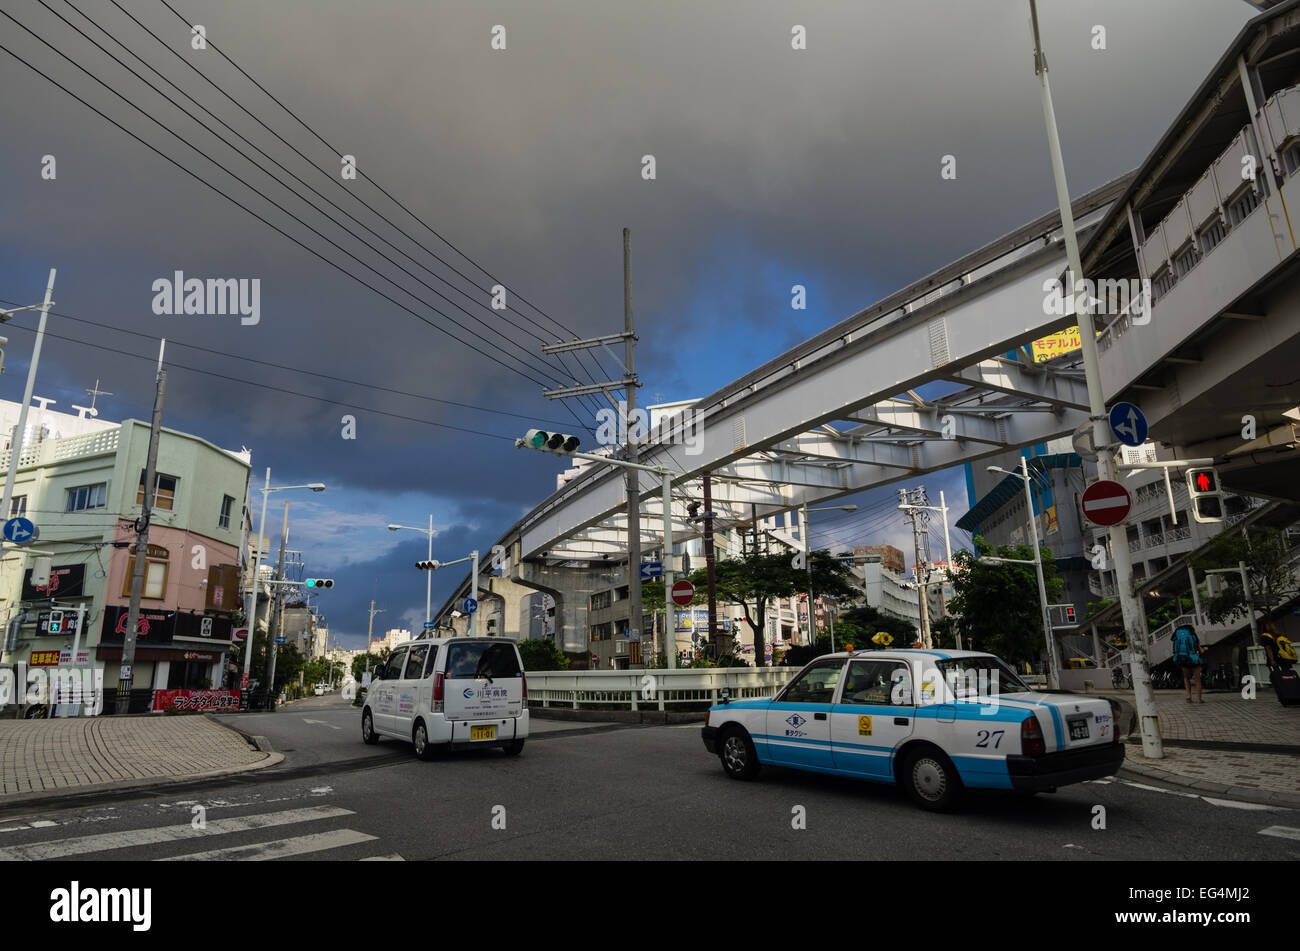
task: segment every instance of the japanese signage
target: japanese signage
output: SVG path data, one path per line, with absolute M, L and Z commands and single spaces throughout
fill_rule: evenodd
M 141 608 L 136 631 L 137 642 L 147 645 L 154 645 L 171 643 L 176 627 L 176 611 L 161 611 Z M 101 630 L 101 644 L 123 644 L 130 609 L 126 606 L 115 606 L 109 605 L 104 607 L 104 618 Z
M 240 692 L 228 690 L 158 690 L 154 692 L 153 703 L 153 711 L 175 710 L 182 711 L 217 710 L 239 710 Z
M 60 658 L 60 650 L 35 650 L 31 652 L 30 658 L 28 663 L 29 667 L 58 666 Z
M 48 585 L 36 586 L 31 585 L 32 570 L 28 569 L 24 574 L 22 592 L 22 600 L 27 601 L 46 600 L 52 598 L 68 598 L 83 595 L 85 572 L 85 564 L 55 566 L 51 569 Z
M 1081 343 L 1079 328 L 1075 326 L 1033 341 L 1032 346 L 1033 357 L 1036 363 L 1046 361 L 1080 349 Z

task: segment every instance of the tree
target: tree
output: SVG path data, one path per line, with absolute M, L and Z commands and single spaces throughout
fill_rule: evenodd
M 950 575 L 955 595 L 949 602 L 948 608 L 956 618 L 955 626 L 961 633 L 968 649 L 990 652 L 1013 664 L 1038 658 L 1044 648 L 1042 611 L 1036 573 L 1033 564 L 992 564 L 976 560 L 977 556 L 990 556 L 1029 561 L 1034 555 L 1030 545 L 1010 545 L 990 546 L 982 536 L 975 536 L 975 554 L 965 550 L 956 553 L 953 558 L 959 569 Z M 1050 548 L 1040 546 L 1048 602 L 1059 600 L 1065 583 L 1059 576 Z
M 1266 618 L 1300 592 L 1289 558 L 1290 554 L 1283 533 L 1273 528 L 1247 535 L 1235 529 L 1223 532 L 1214 539 L 1203 556 L 1195 560 L 1195 568 L 1200 574 L 1211 568 L 1237 568 L 1240 562 L 1245 562 L 1248 577 L 1250 602 Z M 1218 575 L 1225 582 L 1221 594 L 1203 603 L 1204 612 L 1212 623 L 1220 624 L 1248 615 L 1246 594 L 1239 573 Z
M 809 588 L 809 567 L 795 565 L 803 560 L 786 552 L 775 554 L 758 554 L 721 560 L 715 564 L 715 582 L 718 600 L 741 607 L 754 636 L 755 666 L 765 666 L 767 604 L 769 600 L 790 597 Z M 850 568 L 823 549 L 810 554 L 811 584 L 814 595 L 850 600 L 860 595 L 857 587 L 849 582 Z M 643 600 L 648 604 L 663 600 L 663 582 L 643 583 Z M 693 573 L 690 579 L 696 586 L 695 604 L 707 599 L 707 581 L 705 569 Z
M 519 642 L 518 647 L 525 671 L 544 671 L 569 669 L 570 661 L 551 639 L 527 639 Z
M 894 639 L 893 647 L 909 647 L 917 641 L 917 627 L 912 622 L 887 615 L 868 604 L 845 611 L 837 622 L 836 641 L 839 645 L 853 643 L 856 649 L 872 649 L 871 637 L 882 631 L 889 633 Z M 850 624 L 853 629 L 847 632 L 855 636 L 846 636 L 842 629 Z
M 389 648 L 383 648 L 376 654 L 359 654 L 353 658 L 352 667 L 353 678 L 360 683 L 369 661 L 369 669 L 373 672 L 377 667 L 381 666 L 386 662 L 389 652 Z

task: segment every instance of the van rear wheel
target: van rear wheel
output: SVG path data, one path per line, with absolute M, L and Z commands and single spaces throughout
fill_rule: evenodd
M 426 726 L 422 720 L 416 722 L 413 734 L 413 741 L 416 755 L 422 760 L 429 761 L 434 758 L 434 747 L 429 740 Z
M 508 755 L 518 755 L 524 747 L 524 739 L 518 739 L 503 745 L 504 752 Z

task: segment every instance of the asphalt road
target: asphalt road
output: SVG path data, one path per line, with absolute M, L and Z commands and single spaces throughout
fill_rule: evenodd
M 384 739 L 376 748 L 361 744 L 355 710 L 333 696 L 291 705 L 278 713 L 231 716 L 241 728 L 289 745 L 285 764 L 235 778 L 135 794 L 108 793 L 67 806 L 0 818 L 0 859 L 454 859 L 1010 859 L 1084 861 L 1114 859 L 1231 860 L 1300 858 L 1300 815 L 1290 810 L 1214 801 L 1123 777 L 1071 787 L 1026 801 L 1000 793 L 970 793 L 960 813 L 936 815 L 920 811 L 892 787 L 773 768 L 750 783 L 729 780 L 701 742 L 698 725 L 588 728 L 548 721 L 517 758 L 490 749 L 451 754 L 427 763 L 416 760 L 409 745 Z M 1093 829 L 1096 806 L 1105 808 L 1105 829 Z

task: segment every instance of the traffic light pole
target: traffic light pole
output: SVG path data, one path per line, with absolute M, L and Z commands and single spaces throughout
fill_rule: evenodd
M 1048 77 L 1048 71 L 1039 33 L 1036 0 L 1029 0 L 1034 47 L 1034 68 L 1040 82 L 1042 104 L 1067 256 L 1070 294 L 1075 303 L 1093 432 L 1093 444 L 1098 450 L 1098 469 L 1101 480 L 1112 480 L 1115 473 L 1112 455 L 1107 449 L 1107 415 L 1101 381 L 1092 304 L 1085 294 L 1075 292 L 1084 277 Z M 1130 648 L 1131 672 L 1144 752 L 1147 758 L 1163 758 L 1163 749 L 1151 682 L 1143 616 L 1132 588 L 1132 568 L 1126 528 L 1119 524 L 1109 528 L 1111 553 L 1115 563 L 1117 589 Z

